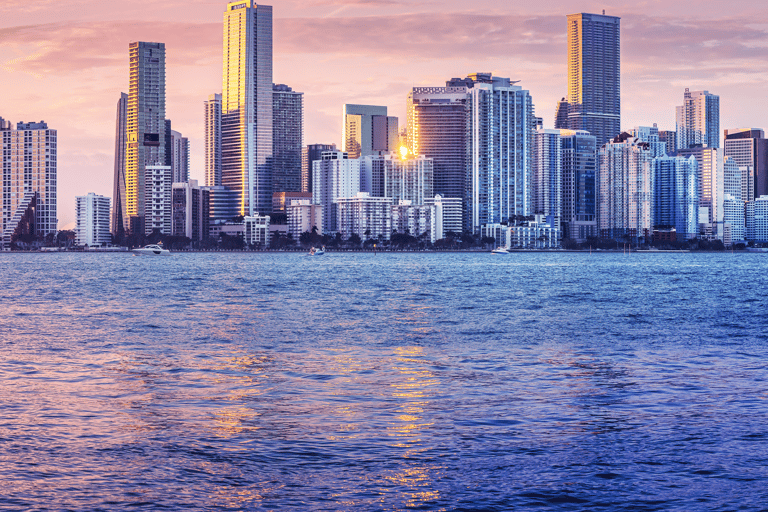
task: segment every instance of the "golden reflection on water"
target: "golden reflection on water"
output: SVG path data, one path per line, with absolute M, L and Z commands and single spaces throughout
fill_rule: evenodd
M 427 366 L 430 362 L 423 359 L 424 350 L 421 346 L 396 347 L 392 369 L 392 374 L 401 377 L 391 384 L 391 396 L 401 402 L 396 411 L 395 421 L 389 422 L 388 435 L 394 438 L 393 446 L 404 450 L 402 456 L 407 462 L 402 470 L 383 478 L 391 484 L 396 484 L 401 491 L 404 505 L 408 507 L 417 507 L 440 498 L 439 492 L 433 490 L 434 480 L 433 474 L 441 469 L 435 465 L 429 466 L 415 462 L 419 454 L 428 449 L 420 436 L 425 431 L 434 426 L 434 422 L 423 420 L 424 410 L 429 404 L 429 400 L 437 391 L 438 380 Z

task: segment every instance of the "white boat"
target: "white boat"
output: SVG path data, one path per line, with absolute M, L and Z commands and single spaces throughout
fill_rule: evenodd
M 312 247 L 309 252 L 308 255 L 313 256 L 319 256 L 324 254 L 325 252 L 325 247 L 323 246 L 322 248 L 318 248 Z
M 151 244 L 144 247 L 143 248 L 133 249 L 132 252 L 137 255 L 160 255 L 167 256 L 171 255 L 171 252 L 160 245 L 155 244 Z
M 504 255 L 509 254 L 509 252 L 505 247 L 501 246 L 491 251 L 492 254 L 500 254 Z

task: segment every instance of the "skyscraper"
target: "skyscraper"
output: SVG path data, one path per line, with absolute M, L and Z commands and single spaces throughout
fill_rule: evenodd
M 345 152 L 335 151 L 324 152 L 321 159 L 313 163 L 313 189 L 312 203 L 323 205 L 323 233 L 334 233 L 337 229 L 337 214 L 336 203 L 339 198 L 347 198 L 354 197 L 360 190 L 360 159 L 349 159 Z
M 407 98 L 408 141 L 410 153 L 434 159 L 434 192 L 447 197 L 461 197 L 464 202 L 464 229 L 477 233 L 483 224 L 504 222 L 513 215 L 530 215 L 531 207 L 532 165 L 532 137 L 537 122 L 530 94 L 508 78 L 494 77 L 488 73 L 474 73 L 463 79 L 454 78 L 446 82 L 446 87 L 415 87 Z
M 621 107 L 620 102 L 620 18 L 605 15 L 603 10 L 603 15 L 582 13 L 567 15 L 568 51 L 568 128 L 572 130 L 585 130 L 596 137 L 596 142 L 598 147 L 620 134 Z
M 686 149 L 698 145 L 713 148 L 720 148 L 719 96 L 711 94 L 707 91 L 690 91 L 686 88 L 684 94 L 684 101 L 682 106 L 676 107 L 677 138 L 677 149 Z
M 125 207 L 126 203 L 126 192 L 125 155 L 127 139 L 126 135 L 127 107 L 128 95 L 122 92 L 117 104 L 116 123 L 115 146 L 114 169 L 113 198 L 113 204 L 111 216 L 111 231 L 114 236 L 118 238 L 122 238 L 130 227 L 129 221 Z
M 110 198 L 93 193 L 89 193 L 85 196 L 76 196 L 76 240 L 78 245 L 99 246 L 104 246 L 109 245 L 112 241 L 110 234 Z
M 267 213 L 271 211 L 272 191 L 273 113 L 272 83 L 272 6 L 258 5 L 252 0 L 240 0 L 228 3 L 224 19 L 222 105 L 222 184 L 238 194 L 240 215 L 255 215 L 260 212 Z
M 699 223 L 704 225 L 705 235 L 722 238 L 724 180 L 724 151 L 720 149 L 697 146 L 686 149 L 682 149 L 677 152 L 677 156 L 695 156 L 697 164 L 697 174 L 699 198 Z
M 294 91 L 288 86 L 276 83 L 273 87 L 273 154 L 272 183 L 273 193 L 280 192 L 301 192 L 301 184 L 303 133 L 303 93 Z
M 563 194 L 562 183 L 562 143 L 560 130 L 544 129 L 538 129 L 533 136 L 533 149 L 532 210 L 533 214 L 540 214 L 552 218 L 552 226 L 560 228 L 562 213 L 562 198 Z
M 387 115 L 387 106 L 344 104 L 342 115 L 343 124 L 342 145 L 342 151 L 347 152 L 350 158 L 358 158 L 371 155 L 380 152 L 386 152 L 397 151 L 399 142 L 398 119 Z
M 733 158 L 742 170 L 742 192 L 741 199 L 745 201 L 751 201 L 758 197 L 768 194 L 768 141 L 765 137 L 762 129 L 755 128 L 725 129 L 724 151 L 726 156 Z
M 585 131 L 560 130 L 562 150 L 562 212 L 563 237 L 579 241 L 583 241 L 592 236 L 597 236 L 596 219 L 596 187 L 595 180 L 597 155 L 594 136 Z
M 313 192 L 313 162 L 321 159 L 323 152 L 330 151 L 336 151 L 337 149 L 336 144 L 311 144 L 302 148 L 302 172 L 301 176 L 302 182 L 302 192 Z
M 651 236 L 654 224 L 653 215 L 654 174 L 652 164 L 652 154 L 649 143 L 640 141 L 627 133 L 623 133 L 599 149 L 598 156 L 598 168 L 596 181 L 598 186 L 597 221 L 601 237 L 619 239 L 626 237 L 632 238 L 643 237 L 647 239 Z
M 221 186 L 222 177 L 221 172 L 221 118 L 222 98 L 221 94 L 212 94 L 204 104 L 205 124 L 205 180 L 206 186 Z
M 46 122 L 32 123 L 17 123 L 16 131 L 11 129 L 10 123 L 5 124 L 0 117 L 0 145 L 2 168 L 2 215 L 0 222 L 3 246 L 7 249 L 14 242 L 23 237 L 41 239 L 49 234 L 55 234 L 57 229 L 57 131 L 48 128 Z
M 698 185 L 698 170 L 696 161 L 694 157 L 679 157 L 662 156 L 652 159 L 654 178 L 654 227 L 675 228 L 677 240 L 681 241 L 696 238 L 699 232 L 698 219 L 699 208 Z
M 187 137 L 183 137 L 182 134 L 174 130 L 170 131 L 171 137 L 171 155 L 170 164 L 172 171 L 174 183 L 184 183 L 189 181 L 189 141 Z
M 164 43 L 134 42 L 129 44 L 130 62 L 130 84 L 127 102 L 126 125 L 125 176 L 126 185 L 125 204 L 120 204 L 129 220 L 129 232 L 134 233 L 145 232 L 145 169 L 149 166 L 164 165 L 166 161 L 165 80 L 165 47 Z

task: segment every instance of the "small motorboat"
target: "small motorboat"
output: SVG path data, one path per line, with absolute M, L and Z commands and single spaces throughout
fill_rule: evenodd
M 495 249 L 491 251 L 491 254 L 499 254 L 504 255 L 509 254 L 509 252 L 505 247 L 501 246 L 500 246 Z
M 136 255 L 160 255 L 167 256 L 172 255 L 170 251 L 157 244 L 152 244 L 146 246 L 142 248 L 133 249 L 132 252 Z
M 323 246 L 322 248 L 318 248 L 312 247 L 309 252 L 308 255 L 313 256 L 319 256 L 324 254 L 325 252 L 325 247 Z

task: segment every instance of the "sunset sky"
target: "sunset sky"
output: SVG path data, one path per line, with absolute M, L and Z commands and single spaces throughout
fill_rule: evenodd
M 674 107 L 682 102 L 683 88 L 706 89 L 721 97 L 721 129 L 750 126 L 768 128 L 768 5 L 752 1 L 638 1 L 617 7 L 616 3 L 561 1 L 541 2 L 370 0 L 285 0 L 272 2 L 274 17 L 274 80 L 305 93 L 305 143 L 340 143 L 342 103 L 386 105 L 404 124 L 405 98 L 411 86 L 441 86 L 448 79 L 479 71 L 512 78 L 531 92 L 537 113 L 552 128 L 555 102 L 566 93 L 566 14 L 577 12 L 605 13 L 622 17 L 622 127 L 656 124 L 662 129 L 674 129 Z M 82 0 L 0 0 L 0 116 L 13 122 L 46 120 L 58 133 L 58 213 L 60 229 L 74 226 L 74 196 L 92 192 L 112 196 L 116 101 L 128 85 L 128 45 L 132 40 L 165 42 L 167 53 L 167 114 L 174 128 L 190 138 L 192 153 L 191 178 L 203 181 L 203 103 L 209 94 L 221 91 L 222 17 L 227 0 L 133 0 L 129 2 Z

